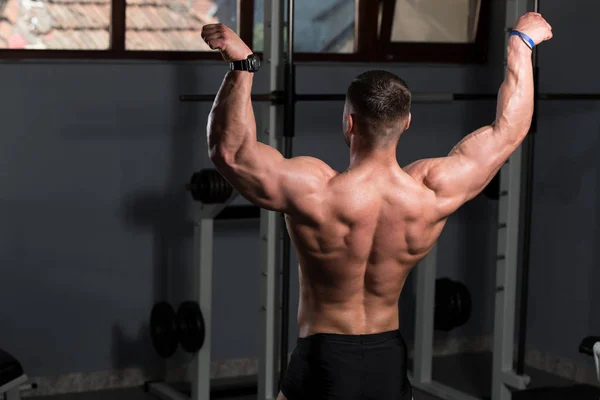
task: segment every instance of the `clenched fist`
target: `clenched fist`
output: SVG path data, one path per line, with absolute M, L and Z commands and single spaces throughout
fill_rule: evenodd
M 211 49 L 220 51 L 225 61 L 234 61 L 245 60 L 248 56 L 252 54 L 251 50 L 233 30 L 223 24 L 210 24 L 204 26 L 202 32 L 202 37 Z
M 545 41 L 549 40 L 553 37 L 552 28 L 544 18 L 538 13 L 529 12 L 520 17 L 515 26 L 514 29 L 523 33 L 530 37 L 534 42 L 537 45 Z

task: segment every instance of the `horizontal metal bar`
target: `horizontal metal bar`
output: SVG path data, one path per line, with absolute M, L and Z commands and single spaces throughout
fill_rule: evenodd
M 466 100 L 489 99 L 495 99 L 497 95 L 483 94 L 463 94 L 441 93 L 413 93 L 412 98 L 412 102 L 417 103 L 448 102 Z M 295 102 L 330 102 L 345 101 L 346 94 L 297 94 L 293 97 Z M 270 94 L 252 94 L 252 100 L 258 102 L 266 102 L 279 103 L 283 104 L 285 97 L 283 92 L 274 92 Z M 215 95 L 209 94 L 203 94 L 199 95 L 183 95 L 179 97 L 182 102 L 211 102 L 215 100 Z
M 215 220 L 222 220 L 245 219 L 256 219 L 260 218 L 260 207 L 252 206 L 230 206 L 223 209 L 215 218 Z
M 549 93 L 545 94 L 539 94 L 537 99 L 544 100 L 600 100 L 600 93 Z
M 495 100 L 498 94 L 484 93 L 421 93 L 412 93 L 412 103 L 442 103 L 458 101 Z M 577 100 L 581 101 L 586 100 L 595 100 L 600 101 L 600 93 L 546 93 L 537 95 L 539 100 L 559 100 L 568 101 Z M 297 94 L 293 97 L 295 102 L 328 102 L 345 101 L 346 94 Z M 274 93 L 256 94 L 252 94 L 252 100 L 258 102 L 266 102 L 279 103 L 283 104 L 285 97 L 282 92 L 272 92 Z M 185 102 L 213 102 L 216 96 L 212 94 L 202 94 L 200 95 L 184 95 L 180 96 L 180 101 Z
M 214 94 L 196 94 L 194 95 L 180 95 L 180 101 L 185 102 L 213 102 L 217 96 Z M 260 102 L 275 102 L 279 100 L 277 94 L 272 94 L 266 93 L 264 94 L 253 94 L 251 97 L 253 101 Z

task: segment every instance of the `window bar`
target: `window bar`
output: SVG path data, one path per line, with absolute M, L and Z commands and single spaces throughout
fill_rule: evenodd
M 110 39 L 110 49 L 108 52 L 120 54 L 125 53 L 125 48 L 126 16 L 126 0 L 113 0 L 111 3 L 111 16 Z
M 251 48 L 253 48 L 254 26 L 254 0 L 238 0 L 238 26 L 237 28 L 241 39 Z
M 379 51 L 378 13 L 381 0 L 356 0 L 356 14 L 357 12 L 355 28 L 355 51 L 359 54 L 371 55 Z

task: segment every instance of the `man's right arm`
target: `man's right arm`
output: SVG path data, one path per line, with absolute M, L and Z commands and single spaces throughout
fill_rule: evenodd
M 499 91 L 496 120 L 492 125 L 481 128 L 466 137 L 454 147 L 447 157 L 419 161 L 408 167 L 407 172 L 421 177 L 425 185 L 433 191 L 436 195 L 440 219 L 444 219 L 481 192 L 525 138 L 530 128 L 534 104 L 534 89 L 531 50 L 517 35 L 509 38 L 507 68 L 505 79 Z M 520 18 L 515 29 L 525 33 L 538 44 L 552 37 L 550 25 L 538 14 L 530 13 Z

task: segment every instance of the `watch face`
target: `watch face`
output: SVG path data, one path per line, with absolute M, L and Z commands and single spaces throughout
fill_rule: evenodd
M 251 69 L 254 70 L 258 70 L 260 66 L 260 59 L 257 55 L 253 54 L 248 57 L 249 64 Z

